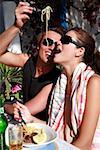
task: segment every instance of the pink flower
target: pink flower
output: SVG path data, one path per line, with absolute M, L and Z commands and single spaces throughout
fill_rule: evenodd
M 22 89 L 21 85 L 17 85 L 19 84 L 15 85 L 16 86 L 12 87 L 11 91 L 13 92 L 11 93 L 16 93 Z

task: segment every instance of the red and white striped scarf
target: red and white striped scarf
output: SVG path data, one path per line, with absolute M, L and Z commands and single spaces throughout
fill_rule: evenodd
M 73 131 L 69 129 L 67 129 L 66 135 L 68 143 L 69 141 L 70 143 L 73 139 L 76 134 L 77 136 L 78 128 L 80 127 L 82 120 L 84 112 L 86 99 L 86 89 L 88 81 L 89 80 L 92 75 L 93 77 L 94 72 L 91 68 L 82 62 L 76 67 L 76 68 L 73 74 L 72 81 L 72 90 L 70 98 L 72 101 L 71 119 L 71 120 Z M 67 79 L 65 75 L 63 74 L 61 74 L 61 75 L 58 79 L 54 89 L 52 95 L 49 108 L 49 114 L 48 125 L 52 127 L 54 130 L 58 132 L 58 135 L 63 127 L 64 123 L 64 112 L 65 94 L 67 82 Z

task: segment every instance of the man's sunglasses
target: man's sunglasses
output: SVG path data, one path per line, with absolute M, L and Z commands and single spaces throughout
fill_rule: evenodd
M 76 41 L 71 37 L 67 35 L 63 36 L 62 36 L 61 40 L 62 44 L 67 44 L 72 43 L 76 45 L 77 47 L 81 47 L 81 44 L 77 41 Z
M 43 40 L 42 44 L 46 46 L 51 46 L 56 43 L 53 39 L 47 38 Z

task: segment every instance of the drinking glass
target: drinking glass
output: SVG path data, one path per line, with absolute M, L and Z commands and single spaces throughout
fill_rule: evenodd
M 14 125 L 13 127 L 9 128 L 8 134 L 9 132 L 8 136 L 9 134 L 9 150 L 22 150 L 23 148 L 23 133 L 22 126 L 20 125 Z

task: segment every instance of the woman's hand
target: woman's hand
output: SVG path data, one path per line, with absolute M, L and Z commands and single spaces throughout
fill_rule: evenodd
M 14 105 L 13 103 L 14 109 L 14 118 L 19 121 L 21 121 L 23 119 L 26 123 L 31 122 L 33 117 L 32 116 L 27 107 L 24 105 L 18 102 L 17 101 Z M 20 110 L 21 116 L 19 113 Z
M 16 18 L 15 22 L 15 26 L 18 26 L 16 27 L 20 28 L 25 24 L 23 23 L 27 23 L 25 22 L 30 19 L 30 18 L 28 14 L 32 14 L 33 10 L 32 6 L 31 8 L 29 4 L 30 3 L 24 2 L 19 2 L 18 6 L 16 7 L 15 14 L 15 18 Z

